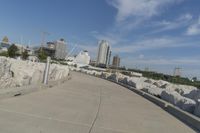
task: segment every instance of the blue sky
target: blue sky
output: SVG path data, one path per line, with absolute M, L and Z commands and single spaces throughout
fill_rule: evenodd
M 41 32 L 45 31 L 51 34 L 45 39 L 49 41 L 58 39 L 62 37 L 67 40 L 69 50 L 75 45 L 77 45 L 76 53 L 83 48 L 89 51 L 93 59 L 96 59 L 97 45 L 98 40 L 105 39 L 109 42 L 112 48 L 113 55 L 117 54 L 121 56 L 122 65 L 132 68 L 139 68 L 143 69 L 148 66 L 152 70 L 169 74 L 172 74 L 175 67 L 182 67 L 182 75 L 191 77 L 194 76 L 200 77 L 200 0 L 16 0 L 1 0 L 0 9 L 0 38 L 6 35 L 8 36 L 11 42 L 19 42 L 22 40 L 24 44 L 39 45 L 41 41 Z

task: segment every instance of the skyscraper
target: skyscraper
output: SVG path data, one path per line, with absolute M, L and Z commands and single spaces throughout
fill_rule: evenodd
M 100 66 L 104 67 L 108 67 L 108 66 L 110 62 L 111 52 L 110 47 L 107 41 L 105 40 L 103 40 L 99 42 L 99 46 L 97 58 L 97 65 Z
M 113 57 L 113 59 L 112 66 L 116 68 L 118 68 L 120 65 L 120 57 L 117 55 Z
M 58 59 L 65 59 L 66 55 L 67 55 L 66 48 L 66 43 L 64 39 L 59 39 L 61 40 L 58 40 L 54 42 L 55 44 L 55 58 Z

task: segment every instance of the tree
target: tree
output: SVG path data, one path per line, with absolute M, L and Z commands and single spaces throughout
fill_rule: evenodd
M 17 46 L 14 44 L 12 44 L 8 49 L 8 56 L 12 58 L 13 58 L 18 55 L 18 53 L 17 55 L 18 50 Z
M 2 40 L 2 42 L 7 43 L 9 42 L 9 40 L 7 36 L 5 36 Z
M 47 59 L 47 55 L 44 50 L 40 49 L 38 53 L 38 57 L 40 61 L 45 61 Z
M 2 56 L 8 57 L 8 52 L 6 51 L 2 52 L 1 51 L 0 56 Z
M 26 60 L 27 59 L 29 55 L 28 56 L 28 51 L 26 49 L 22 54 L 22 59 Z
M 192 79 L 195 83 L 197 81 L 197 77 L 193 77 Z

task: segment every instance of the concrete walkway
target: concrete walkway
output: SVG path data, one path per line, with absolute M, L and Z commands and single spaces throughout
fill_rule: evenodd
M 194 131 L 178 120 L 152 103 L 125 88 L 110 82 L 104 80 L 78 73 L 73 72 L 71 80 L 61 85 L 22 96 L 6 99 L 0 101 L 0 133 L 192 133 Z

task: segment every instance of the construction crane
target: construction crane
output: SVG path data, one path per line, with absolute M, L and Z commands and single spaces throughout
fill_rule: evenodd
M 49 35 L 51 34 L 47 32 L 42 32 L 41 35 L 42 39 L 41 42 L 41 46 L 42 48 L 45 44 L 45 38 L 48 34 Z

